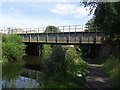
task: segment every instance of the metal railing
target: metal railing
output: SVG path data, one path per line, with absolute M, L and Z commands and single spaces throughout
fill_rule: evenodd
M 56 33 L 56 32 L 54 32 L 54 28 L 55 26 L 51 26 L 52 27 L 51 32 L 44 32 L 48 30 L 45 29 L 48 29 L 46 28 L 50 26 L 47 26 L 47 27 L 32 28 L 16 28 L 6 29 L 2 29 L 1 28 L 0 33 L 11 34 L 25 34 L 36 33 Z M 68 26 L 56 26 L 56 27 L 57 30 L 55 31 L 59 31 L 61 32 L 58 32 L 59 33 L 62 32 L 60 33 L 69 32 L 80 32 L 84 30 L 83 25 L 70 25 Z
M 22 36 L 23 36 L 23 42 L 32 42 L 47 43 L 99 43 L 99 44 L 104 40 L 105 40 L 104 34 L 103 33 L 99 31 L 100 32 L 94 31 L 85 31 L 84 27 L 82 26 L 84 25 L 71 25 L 69 26 L 56 26 L 58 27 L 51 26 L 52 28 L 43 27 L 37 28 L 22 28 L 24 29 L 12 28 L 12 29 L 8 31 L 9 30 L 2 30 L 0 31 L 1 33 L 4 32 L 7 34 L 18 34 Z M 56 31 L 53 30 L 56 29 Z

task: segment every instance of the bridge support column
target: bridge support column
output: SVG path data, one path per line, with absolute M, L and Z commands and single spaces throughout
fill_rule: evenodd
M 42 49 L 40 45 L 39 44 L 35 44 L 29 43 L 30 44 L 25 44 L 27 45 L 25 51 L 26 54 L 29 55 L 33 55 L 38 56 L 42 54 Z

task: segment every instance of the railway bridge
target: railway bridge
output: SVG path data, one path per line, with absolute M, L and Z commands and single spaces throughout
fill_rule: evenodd
M 9 30 L 8 34 L 17 34 L 21 36 L 22 36 L 23 40 L 23 42 L 27 45 L 26 52 L 29 54 L 33 54 L 38 55 L 40 51 L 39 52 L 40 48 L 40 45 L 43 44 L 52 44 L 69 45 L 78 45 L 82 44 L 91 45 L 99 45 L 105 40 L 105 36 L 104 33 L 103 33 L 99 31 L 85 31 L 83 30 L 83 26 L 79 25 L 73 25 L 69 26 L 60 26 L 56 27 L 56 32 L 54 32 L 55 27 L 50 28 L 49 27 L 47 31 L 45 27 L 41 28 L 35 28 L 31 29 L 33 28 L 19 29 L 13 29 Z

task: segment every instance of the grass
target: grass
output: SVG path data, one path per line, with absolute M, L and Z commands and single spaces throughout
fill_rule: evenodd
M 76 76 L 74 76 L 71 74 L 66 74 L 65 76 L 60 74 L 61 73 L 54 73 L 56 74 L 52 74 L 54 75 L 48 79 L 47 83 L 43 84 L 43 86 L 41 87 L 46 88 L 82 88 L 84 86 L 85 80 L 84 78 Z
M 107 58 L 105 62 L 104 62 L 102 67 L 105 72 L 107 73 L 112 82 L 113 86 L 113 87 L 118 88 L 120 88 L 120 77 L 119 79 L 120 75 L 120 63 L 119 59 L 113 56 L 108 58 Z

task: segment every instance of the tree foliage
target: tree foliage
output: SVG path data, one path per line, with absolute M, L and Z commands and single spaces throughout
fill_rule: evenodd
M 53 26 L 47 26 L 45 30 L 46 33 L 53 33 L 60 32 L 60 31 L 57 27 Z
M 90 9 L 90 13 L 92 12 L 95 7 L 94 18 L 95 16 L 95 22 L 94 24 L 98 27 L 105 33 L 108 35 L 111 35 L 109 36 L 113 39 L 118 38 L 116 39 L 120 39 L 120 34 L 119 36 L 120 30 L 119 32 L 120 27 L 119 22 L 120 24 L 120 6 L 119 8 L 120 2 L 105 2 L 107 3 L 103 2 L 98 2 L 98 0 L 86 0 L 86 2 L 82 2 L 82 5 L 83 3 L 85 7 L 89 6 L 91 10 Z
M 85 83 L 85 76 L 87 72 L 87 64 L 85 63 L 77 52 L 75 48 L 70 48 L 66 51 L 59 45 L 55 45 L 52 50 L 52 52 L 49 59 L 47 60 L 45 60 L 45 62 L 47 61 L 50 63 L 45 63 L 47 67 L 48 66 L 47 70 L 42 71 L 45 73 L 46 78 L 45 82 L 42 83 L 42 88 L 78 88 L 82 87 Z
M 108 51 L 110 51 L 109 56 L 105 58 L 104 56 L 105 61 L 103 64 L 103 69 L 108 75 L 112 81 L 114 86 L 120 88 L 119 86 L 120 86 L 119 82 L 120 82 L 118 78 L 120 75 L 119 71 L 120 65 L 120 61 L 119 63 L 120 57 L 119 58 L 120 50 L 120 24 L 119 26 L 120 22 L 120 2 L 107 2 L 105 3 L 101 2 L 97 2 L 97 0 L 85 0 L 87 1 L 83 3 L 85 7 L 90 6 L 94 7 L 92 6 L 96 5 L 96 8 L 94 14 L 95 20 L 94 25 L 95 25 L 101 29 L 105 34 L 109 35 L 109 40 L 105 41 L 108 43 L 106 45 L 109 46 Z M 93 1 L 94 2 L 89 2 L 89 1 Z M 93 9 L 94 8 L 90 9 L 93 10 Z M 104 46 L 103 46 L 104 48 L 106 47 Z M 103 43 L 105 44 L 105 42 Z M 106 50 L 105 51 L 106 53 Z
M 22 38 L 20 36 L 16 35 L 12 34 L 14 35 L 9 35 L 5 37 L 7 38 L 5 38 L 3 43 L 2 44 L 2 48 L 3 52 L 2 53 L 4 58 L 2 59 L 6 58 L 5 61 L 7 59 L 9 61 L 13 61 L 20 60 L 21 59 L 24 52 L 25 46 L 22 42 Z
M 52 52 L 52 49 L 50 45 L 43 45 L 43 52 L 42 56 L 44 59 L 48 59 L 50 56 Z
M 95 25 L 95 18 L 93 18 L 89 20 L 88 21 L 85 25 L 86 31 L 96 31 L 97 29 Z
M 67 69 L 68 73 L 71 73 L 75 75 L 76 74 L 81 74 L 85 76 L 87 72 L 87 67 L 86 62 L 82 59 L 80 54 L 78 54 L 74 46 L 73 48 L 69 48 L 66 52 L 66 57 L 67 65 Z M 79 53 L 81 53 L 80 51 Z
M 97 6 L 101 9 L 96 8 L 95 14 L 96 18 L 95 16 L 95 22 L 97 26 L 99 26 L 102 31 L 109 35 L 110 35 L 110 37 L 114 39 L 114 38 L 118 38 L 120 31 L 119 32 L 120 26 L 119 27 L 120 19 L 120 15 L 119 17 L 120 13 L 120 7 L 118 10 L 118 5 L 119 7 L 118 3 L 113 2 L 111 3 L 103 3 L 98 5 L 100 6 Z
M 66 67 L 65 62 L 65 50 L 63 50 L 61 46 L 57 45 L 53 47 L 52 52 L 50 56 L 50 60 L 52 64 L 51 68 L 53 68 L 52 72 L 55 73 L 55 72 L 59 72 L 64 73 L 65 71 L 64 72 L 65 68 L 65 65 Z
M 23 71 L 22 65 L 25 63 L 22 61 L 22 57 L 24 53 L 25 46 L 22 42 L 22 38 L 20 36 L 13 34 L 10 35 L 5 35 L 3 36 L 2 49 L 2 61 L 3 61 L 2 65 L 3 73 L 2 71 L 2 76 L 3 78 L 8 80 L 13 79 L 19 76 L 19 73 Z

